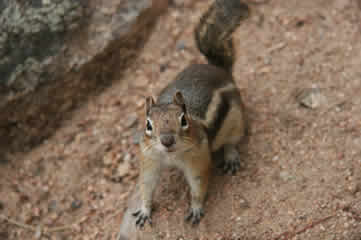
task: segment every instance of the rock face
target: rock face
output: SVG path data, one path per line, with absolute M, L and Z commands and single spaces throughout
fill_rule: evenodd
M 83 7 L 79 2 L 68 0 L 55 2 L 38 0 L 36 1 L 23 1 L 3 0 L 1 4 L 0 27 L 0 75 L 1 73 L 0 85 L 2 94 L 0 104 L 2 106 L 15 99 L 35 89 L 42 82 L 46 82 L 50 77 L 49 66 L 56 64 L 56 56 L 60 54 L 64 46 L 63 42 L 67 32 L 78 27 L 80 25 L 79 21 L 83 15 Z
M 161 12 L 167 5 L 167 0 L 77 0 L 0 0 L 0 109 L 1 113 L 0 120 L 0 147 L 20 149 L 24 143 L 37 143 L 50 134 L 67 111 L 85 99 L 91 94 L 105 86 L 109 86 L 112 81 L 120 78 L 121 70 L 129 64 L 143 44 L 150 32 L 150 26 Z M 14 139 L 20 139 L 19 143 L 14 143 Z M 35 131 L 41 129 L 41 132 Z

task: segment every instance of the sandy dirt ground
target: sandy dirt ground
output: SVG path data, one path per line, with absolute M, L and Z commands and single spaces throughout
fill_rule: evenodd
M 242 145 L 242 170 L 233 176 L 225 176 L 215 168 L 205 209 L 206 215 L 198 227 L 193 228 L 183 221 L 189 202 L 189 189 L 180 173 L 171 169 L 164 175 L 156 193 L 153 227 L 146 226 L 143 233 L 152 233 L 153 239 L 216 240 L 274 240 L 278 239 L 337 240 L 361 240 L 361 2 L 342 0 L 272 0 L 263 5 L 255 5 L 252 17 L 241 26 L 234 35 L 238 58 L 234 70 L 234 76 L 241 90 L 251 125 L 248 142 Z M 144 95 L 155 95 L 185 67 L 192 62 L 205 62 L 195 47 L 192 34 L 199 17 L 207 8 L 211 1 L 174 0 L 167 13 L 161 17 L 143 51 L 133 65 L 109 88 L 95 96 L 69 115 L 55 134 L 25 155 L 21 153 L 12 153 L 8 162 L 0 164 L 0 239 L 53 239 L 57 240 L 74 239 L 115 239 L 130 191 L 134 188 L 138 175 L 138 150 L 139 132 L 144 122 Z M 312 108 L 305 106 L 301 102 L 311 103 Z

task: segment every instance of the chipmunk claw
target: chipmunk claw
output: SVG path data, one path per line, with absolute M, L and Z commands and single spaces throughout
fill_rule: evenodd
M 225 158 L 223 168 L 224 173 L 230 173 L 233 175 L 241 168 L 240 159 L 240 155 L 235 146 L 229 146 L 226 150 Z
M 239 170 L 241 166 L 240 165 L 240 161 L 238 160 L 234 160 L 236 161 L 227 161 L 224 163 L 223 170 L 225 174 L 229 173 L 233 175 Z
M 191 222 L 193 226 L 194 225 L 200 224 L 199 223 L 201 219 L 204 215 L 203 209 L 201 208 L 195 208 L 197 209 L 192 208 L 187 215 L 185 219 L 187 222 Z
M 150 211 L 148 211 L 138 210 L 132 214 L 136 219 L 136 226 L 142 228 L 143 228 L 146 222 L 148 221 L 149 224 L 152 225 L 152 219 L 151 221 Z

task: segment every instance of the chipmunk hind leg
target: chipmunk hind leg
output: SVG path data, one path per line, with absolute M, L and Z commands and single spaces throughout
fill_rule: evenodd
M 233 174 L 237 172 L 240 168 L 240 158 L 239 145 L 245 134 L 245 125 L 243 109 L 241 104 L 233 99 L 230 103 L 230 109 L 228 113 L 216 138 L 213 147 L 213 149 L 217 150 L 223 147 L 224 153 L 224 161 L 222 165 L 224 172 Z

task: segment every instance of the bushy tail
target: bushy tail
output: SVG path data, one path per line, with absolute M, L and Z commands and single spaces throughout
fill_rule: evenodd
M 199 23 L 195 30 L 195 37 L 196 43 L 201 53 L 207 57 L 209 63 L 225 69 L 231 72 L 234 61 L 234 51 L 233 42 L 231 36 L 242 20 L 248 18 L 250 11 L 248 5 L 240 1 L 242 0 L 216 0 L 201 18 Z

